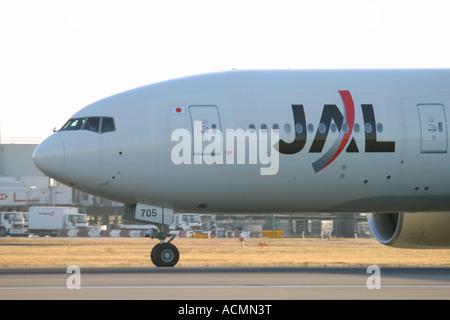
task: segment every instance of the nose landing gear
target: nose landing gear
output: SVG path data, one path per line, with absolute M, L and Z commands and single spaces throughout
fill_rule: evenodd
M 159 239 L 160 243 L 154 246 L 150 254 L 151 261 L 158 267 L 174 267 L 178 262 L 180 255 L 178 250 L 171 242 L 175 237 L 175 235 L 169 235 L 169 224 L 172 222 L 174 214 L 171 204 L 154 202 L 150 204 L 139 203 L 133 204 L 127 204 L 124 209 L 123 218 L 129 220 L 134 220 L 148 223 L 157 227 L 159 231 L 155 232 L 153 231 L 146 236 Z M 170 238 L 166 243 L 165 240 L 168 236 Z
M 176 246 L 170 242 L 176 237 L 173 234 L 168 241 L 164 242 L 165 238 L 168 236 L 167 231 L 167 227 L 163 225 L 160 228 L 158 234 L 154 237 L 159 239 L 160 243 L 154 246 L 150 253 L 150 257 L 152 261 L 156 267 L 174 267 L 177 263 L 179 259 L 179 252 Z
M 177 263 L 179 259 L 179 252 L 177 248 L 173 244 L 169 243 L 161 243 L 154 246 L 151 252 L 150 256 L 153 263 L 158 267 L 174 267 Z

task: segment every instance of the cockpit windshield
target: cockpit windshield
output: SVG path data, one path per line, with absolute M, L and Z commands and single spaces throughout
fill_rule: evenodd
M 115 131 L 115 128 L 114 119 L 109 117 L 103 117 L 101 132 L 104 133 L 112 131 Z
M 98 132 L 100 127 L 100 117 L 91 117 L 89 118 L 88 118 L 83 128 L 85 130 L 93 131 L 94 132 Z
M 64 126 L 62 127 L 60 131 L 67 130 L 80 130 L 83 126 L 86 121 L 86 118 L 75 118 L 68 120 Z
M 115 125 L 113 117 L 88 117 L 86 118 L 75 118 L 69 119 L 59 131 L 64 131 L 85 130 L 95 132 L 105 133 L 108 132 L 115 131 Z

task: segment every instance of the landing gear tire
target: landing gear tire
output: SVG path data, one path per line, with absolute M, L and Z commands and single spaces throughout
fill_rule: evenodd
M 150 256 L 153 263 L 158 267 L 174 267 L 177 263 L 179 259 L 179 252 L 177 248 L 173 244 L 169 243 L 161 243 L 154 246 L 151 252 Z

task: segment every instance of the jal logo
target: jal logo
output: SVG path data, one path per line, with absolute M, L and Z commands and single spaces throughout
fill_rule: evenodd
M 337 105 L 333 104 L 328 104 L 324 105 L 319 125 L 312 144 L 308 153 L 322 153 L 330 128 L 340 131 L 338 137 L 329 149 L 317 160 L 312 165 L 315 173 L 319 172 L 329 165 L 341 154 L 344 149 L 350 153 L 358 153 L 360 151 L 352 134 L 355 128 L 355 107 L 350 91 L 344 90 L 339 92 L 344 105 L 344 115 L 339 109 Z M 395 152 L 395 142 L 391 141 L 377 141 L 376 123 L 374 111 L 372 104 L 362 104 L 361 107 L 363 116 L 365 132 L 365 147 L 364 152 L 385 152 L 390 153 Z M 294 142 L 288 143 L 280 139 L 275 147 L 280 153 L 290 155 L 300 152 L 304 147 L 306 143 L 308 133 L 304 109 L 304 105 L 296 104 L 292 106 L 293 117 L 296 129 Z
M 300 104 L 292 104 L 292 108 L 295 131 L 294 141 L 286 142 L 280 138 L 278 129 L 267 130 L 262 128 L 258 130 L 250 127 L 246 130 L 240 129 L 227 129 L 223 132 L 217 128 L 210 128 L 201 121 L 193 120 L 193 132 L 183 128 L 175 129 L 171 135 L 171 141 L 179 141 L 173 147 L 171 153 L 172 163 L 176 165 L 199 165 L 203 164 L 212 165 L 230 165 L 241 164 L 260 165 L 260 175 L 276 175 L 279 169 L 279 154 L 291 155 L 299 153 L 305 146 L 308 136 L 308 131 L 314 133 L 314 125 L 306 122 L 304 106 Z M 339 91 L 344 106 L 343 113 L 336 104 L 324 104 L 319 125 L 308 153 L 320 153 L 321 155 L 312 165 L 314 172 L 318 173 L 332 163 L 344 150 L 349 153 L 358 153 L 360 150 L 353 135 L 353 131 L 359 131 L 359 124 L 355 124 L 355 108 L 352 96 L 348 90 Z M 378 141 L 376 127 L 381 124 L 376 122 L 373 105 L 369 104 L 362 104 L 361 107 L 364 121 L 365 141 L 365 147 L 364 152 L 395 152 L 395 142 L 389 141 Z M 328 149 L 324 151 L 325 144 L 330 131 L 338 133 L 333 135 L 333 141 Z M 175 115 L 186 111 L 180 107 L 173 107 L 172 111 Z

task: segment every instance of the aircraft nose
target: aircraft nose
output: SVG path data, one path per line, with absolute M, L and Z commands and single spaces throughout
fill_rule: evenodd
M 33 155 L 33 159 L 34 163 L 38 169 L 47 175 L 57 180 L 61 179 L 63 174 L 65 161 L 65 152 L 64 143 L 61 137 L 59 137 L 57 132 L 46 139 L 40 144 L 37 147 L 34 151 Z

